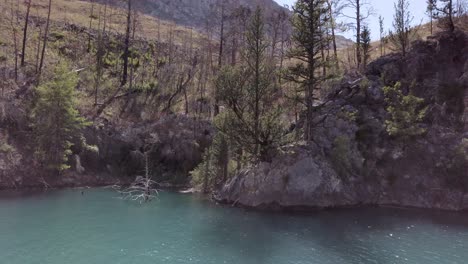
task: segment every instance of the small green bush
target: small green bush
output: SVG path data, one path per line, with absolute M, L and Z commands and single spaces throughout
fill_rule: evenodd
M 424 107 L 424 99 L 415 96 L 410 94 L 404 95 L 401 89 L 401 83 L 397 82 L 394 86 L 390 86 L 384 87 L 385 100 L 388 105 L 386 109 L 390 117 L 385 122 L 386 131 L 387 131 L 389 135 L 399 137 L 409 137 L 418 136 L 424 134 L 427 130 L 421 125 L 426 115 L 427 107 Z
M 51 37 L 53 41 L 62 40 L 65 38 L 65 34 L 61 32 L 52 32 L 51 34 L 50 32 L 50 37 Z
M 0 143 L 0 153 L 8 154 L 14 151 L 14 147 L 5 142 L 6 143 Z
M 359 112 L 358 110 L 350 111 L 346 110 L 343 106 L 338 113 L 337 115 L 341 118 L 350 122 L 355 122 L 357 119 Z

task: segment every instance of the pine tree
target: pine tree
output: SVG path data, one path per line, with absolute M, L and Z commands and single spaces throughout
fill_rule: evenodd
M 69 70 L 66 64 L 62 63 L 55 68 L 53 79 L 36 88 L 38 99 L 32 115 L 34 124 L 34 131 L 37 137 L 37 149 L 36 153 L 39 159 L 50 169 L 56 171 L 63 171 L 69 168 L 67 162 L 71 152 L 72 142 L 80 137 L 80 129 L 87 125 L 85 121 L 79 114 L 75 107 L 75 87 L 78 81 L 77 73 Z
M 381 56 L 385 55 L 384 54 L 384 47 L 385 43 L 384 38 L 384 18 L 381 16 L 379 16 L 379 21 L 380 37 L 380 44 Z
M 304 104 L 306 108 L 306 125 L 304 133 L 304 138 L 310 141 L 313 125 L 313 119 L 315 95 L 321 84 L 326 78 L 326 76 L 321 76 L 318 72 L 326 63 L 321 56 L 321 50 L 329 44 L 324 35 L 323 29 L 326 28 L 328 10 L 328 6 L 325 0 L 298 0 L 294 8 L 294 16 L 292 20 L 293 29 L 294 29 L 292 37 L 295 47 L 291 51 L 289 55 L 292 59 L 299 61 L 296 65 L 290 68 L 286 78 L 300 86 L 300 92 L 304 94 Z
M 274 101 L 277 97 L 279 91 L 275 85 L 274 72 L 274 66 L 270 64 L 268 48 L 270 47 L 265 34 L 264 20 L 261 9 L 257 8 L 247 27 L 245 35 L 245 42 L 241 51 L 243 59 L 241 64 L 223 66 L 217 76 L 215 82 L 219 102 L 223 104 L 225 109 L 214 119 L 214 124 L 218 131 L 210 148 L 206 150 L 203 161 L 196 169 L 191 172 L 193 184 L 200 186 L 204 193 L 217 188 L 227 180 L 232 167 L 230 162 L 237 159 L 238 169 L 244 160 L 248 160 L 252 162 L 261 161 L 267 161 L 271 159 L 272 150 L 279 142 L 284 131 L 279 120 L 280 108 L 274 106 Z M 231 158 L 231 154 L 235 154 L 235 158 Z
M 227 140 L 246 151 L 254 160 L 267 161 L 270 157 L 270 152 L 281 136 L 281 127 L 279 119 L 280 109 L 274 107 L 273 103 L 278 94 L 278 90 L 274 83 L 274 67 L 269 62 L 267 53 L 269 45 L 266 40 L 262 11 L 258 8 L 252 18 L 246 34 L 246 45 L 243 54 L 246 63 L 237 67 L 228 66 L 223 68 L 216 81 L 216 86 L 219 93 L 219 100 L 225 104 L 226 111 L 220 115 L 217 125 L 219 131 L 225 135 Z
M 362 49 L 363 63 L 363 67 L 366 67 L 368 63 L 370 57 L 371 39 L 371 34 L 370 30 L 368 26 L 364 26 L 361 33 Z

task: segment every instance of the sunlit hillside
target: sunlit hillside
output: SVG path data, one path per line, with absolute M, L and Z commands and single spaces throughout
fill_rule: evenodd
M 395 48 L 393 43 L 389 39 L 388 34 L 389 33 L 385 34 L 384 42 L 379 41 L 375 41 L 371 43 L 371 45 L 369 62 L 379 58 L 379 57 L 395 52 L 399 52 Z M 433 22 L 432 33 L 431 35 L 431 27 L 430 23 L 421 24 L 413 29 L 413 32 L 411 37 L 411 41 L 421 40 L 425 40 L 433 35 L 443 31 L 436 20 Z M 347 68 L 355 67 L 356 62 L 355 59 L 355 49 L 354 44 L 348 44 L 347 47 L 340 48 L 338 52 L 340 62 Z M 456 22 L 457 28 L 464 31 L 468 31 L 468 16 L 464 16 L 456 18 Z
M 81 27 L 90 28 L 90 20 L 92 17 L 91 28 L 97 28 L 99 21 L 99 17 L 101 17 L 101 23 L 104 23 L 104 14 L 106 14 L 106 21 L 107 29 L 112 32 L 125 33 L 125 10 L 96 3 L 93 4 L 89 2 L 76 0 L 54 0 L 52 5 L 51 20 L 59 25 L 67 24 L 74 24 Z M 157 39 L 164 41 L 171 39 L 177 43 L 184 43 L 191 34 L 199 34 L 189 28 L 177 25 L 173 23 L 159 19 L 149 15 L 138 14 L 138 28 L 135 33 L 137 37 L 156 40 Z M 19 9 L 19 16 L 23 16 L 26 12 L 26 6 L 21 4 L 17 6 L 18 1 L 6 0 L 8 1 L 0 1 L 0 10 L 2 10 L 1 23 L 0 27 L 7 28 L 11 26 L 11 10 L 15 15 Z M 36 23 L 43 23 L 47 17 L 48 0 L 34 0 L 31 9 L 31 14 L 32 20 Z M 11 39 L 11 36 L 0 35 L 1 39 L 6 40 Z M 16 22 L 16 18 L 13 18 L 13 22 Z M 3 30 L 0 34 L 6 34 Z

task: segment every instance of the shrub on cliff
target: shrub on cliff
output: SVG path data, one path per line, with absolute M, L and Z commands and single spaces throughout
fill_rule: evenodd
M 384 87 L 385 100 L 388 105 L 386 109 L 390 117 L 385 122 L 386 129 L 389 135 L 397 137 L 403 137 L 403 138 L 416 136 L 424 134 L 427 130 L 422 126 L 422 122 L 425 117 L 427 111 L 427 107 L 424 107 L 424 99 L 415 96 L 411 94 L 404 95 L 401 88 L 401 83 L 397 82 L 394 86 L 390 86 Z

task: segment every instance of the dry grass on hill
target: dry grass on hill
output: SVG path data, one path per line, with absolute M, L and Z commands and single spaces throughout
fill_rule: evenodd
M 168 41 L 170 37 L 177 44 L 182 44 L 187 41 L 191 34 L 194 38 L 203 36 L 197 32 L 185 27 L 176 25 L 173 23 L 155 18 L 151 16 L 138 13 L 138 27 L 136 35 L 141 38 L 152 40 L 159 39 L 164 42 Z M 52 6 L 51 21 L 58 23 L 68 23 L 83 27 L 89 27 L 92 4 L 89 2 L 73 0 L 54 0 Z M 109 6 L 107 6 L 107 26 L 109 30 L 119 33 L 124 33 L 126 24 L 126 10 Z M 9 21 L 11 17 L 10 12 L 12 8 L 15 13 L 17 0 L 0 0 L 0 10 L 2 10 L 2 17 L 0 18 L 3 28 L 9 27 Z M 48 0 L 34 0 L 31 9 L 31 15 L 33 19 L 38 17 L 43 20 L 47 18 Z M 95 3 L 94 8 L 92 26 L 96 29 L 98 22 L 97 17 L 99 12 L 104 13 L 105 5 Z M 26 11 L 26 6 L 20 3 L 19 8 L 21 17 L 25 15 Z M 0 38 L 5 39 L 3 30 L 0 27 Z
M 374 60 L 384 55 L 392 53 L 397 52 L 391 42 L 387 41 L 381 49 L 381 45 L 380 41 L 375 41 L 371 43 L 370 57 L 369 62 Z M 348 46 L 347 48 L 343 48 L 338 51 L 338 57 L 342 64 L 346 68 L 350 68 L 355 67 L 356 62 L 354 56 L 354 46 Z M 419 40 L 426 40 L 431 34 L 430 24 L 426 23 L 419 26 L 415 28 L 416 31 L 413 37 L 412 41 Z M 457 28 L 464 31 L 468 31 L 468 15 L 455 19 Z M 438 25 L 439 24 L 434 20 L 433 29 L 433 33 L 432 35 L 443 31 Z

